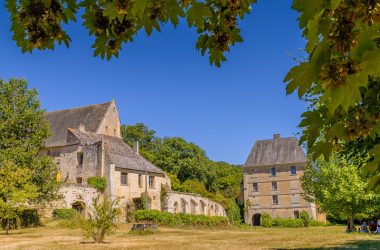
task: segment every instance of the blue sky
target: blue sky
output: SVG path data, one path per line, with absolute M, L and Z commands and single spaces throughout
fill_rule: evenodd
M 290 8 L 291 0 L 272 1 L 264 0 L 254 5 L 252 13 L 240 22 L 244 42 L 235 46 L 227 56 L 228 60 L 220 69 L 209 65 L 208 57 L 203 57 L 195 50 L 196 34 L 195 29 L 189 29 L 184 22 L 175 29 L 170 24 L 163 27 L 161 32 L 154 32 L 149 38 L 141 31 L 133 42 L 124 46 L 119 58 L 108 61 L 93 57 L 91 46 L 93 39 L 81 25 L 82 21 L 70 25 L 68 30 L 73 42 L 68 50 L 65 46 L 59 46 L 53 51 L 36 51 L 31 54 L 23 54 L 11 38 L 9 16 L 2 7 L 0 11 L 0 61 L 0 78 L 21 77 L 27 79 L 31 87 L 38 89 L 43 108 L 48 111 L 105 102 L 115 99 L 122 123 L 131 124 L 142 122 L 156 131 L 158 136 L 180 136 L 201 146 L 212 160 L 243 164 L 254 142 L 259 139 L 271 138 L 274 133 L 279 133 L 283 136 L 291 136 L 298 132 L 297 126 L 300 120 L 300 114 L 307 108 L 295 95 L 285 96 L 285 85 L 282 81 L 287 71 L 294 65 L 293 56 L 301 55 L 305 42 L 302 38 L 297 21 L 297 13 Z

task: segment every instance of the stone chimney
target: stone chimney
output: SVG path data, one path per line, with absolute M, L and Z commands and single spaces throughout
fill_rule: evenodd
M 281 139 L 280 134 L 274 134 L 273 137 L 273 139 L 280 139 L 280 137 Z
M 136 140 L 133 144 L 133 149 L 134 153 L 139 154 L 139 142 L 137 141 Z

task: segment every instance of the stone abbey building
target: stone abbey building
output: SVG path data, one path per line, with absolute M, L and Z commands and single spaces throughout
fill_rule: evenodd
M 138 143 L 132 148 L 124 142 L 121 136 L 119 116 L 115 102 L 111 101 L 106 103 L 45 113 L 53 135 L 45 141 L 45 149 L 40 153 L 52 156 L 59 169 L 59 178 L 62 183 L 60 192 L 63 196 L 62 200 L 53 205 L 54 208 L 74 208 L 85 215 L 91 206 L 92 200 L 98 193 L 95 189 L 86 184 L 89 177 L 98 176 L 105 177 L 107 181 L 107 187 L 104 194 L 111 199 L 119 197 L 126 215 L 129 209 L 141 206 L 143 193 L 147 192 L 150 199 L 149 205 L 151 209 L 167 211 L 174 213 L 178 212 L 196 214 L 226 216 L 226 212 L 221 205 L 206 198 L 196 195 L 171 191 L 170 179 L 162 170 L 155 166 L 140 155 L 138 149 Z M 166 190 L 167 194 L 164 201 L 161 196 L 162 189 Z
M 294 218 L 299 218 L 301 211 L 306 211 L 312 219 L 325 221 L 325 216 L 317 212 L 315 204 L 305 201 L 302 197 L 302 189 L 300 179 L 304 172 L 307 160 L 303 151 L 295 137 L 281 138 L 279 134 L 274 134 L 273 139 L 265 140 L 258 140 L 254 145 L 244 165 L 243 170 L 244 175 L 243 184 L 243 192 L 244 202 L 246 210 L 245 215 L 245 223 L 252 225 L 260 225 L 260 218 L 263 213 L 267 213 L 273 217 Z

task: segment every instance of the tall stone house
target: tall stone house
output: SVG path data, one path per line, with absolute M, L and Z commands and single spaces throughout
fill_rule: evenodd
M 305 201 L 302 196 L 303 192 L 300 179 L 304 172 L 307 160 L 303 151 L 295 137 L 281 138 L 279 134 L 274 134 L 273 139 L 256 141 L 243 167 L 243 193 L 245 208 L 245 223 L 251 225 L 260 225 L 261 215 L 267 212 L 271 217 L 294 218 L 299 218 L 301 211 L 306 211 L 312 219 L 325 220 L 324 215 L 317 212 L 315 204 Z
M 121 126 L 115 101 L 105 103 L 51 112 L 47 112 L 45 116 L 49 124 L 52 135 L 46 140 L 44 149 L 40 153 L 49 155 L 53 158 L 59 169 L 59 178 L 62 183 L 60 190 L 63 199 L 54 204 L 53 208 L 74 208 L 86 216 L 92 203 L 92 199 L 98 195 L 98 191 L 88 185 L 87 181 L 91 176 L 104 177 L 107 181 L 107 188 L 103 194 L 110 199 L 119 198 L 125 215 L 133 208 L 141 207 L 146 191 L 150 200 L 149 205 L 151 209 L 173 212 L 225 216 L 226 212 L 221 205 L 206 198 L 196 195 L 171 191 L 170 179 L 162 170 L 151 163 L 139 154 L 138 143 L 132 148 L 124 142 L 121 136 Z M 166 196 L 162 197 L 162 189 L 166 189 Z

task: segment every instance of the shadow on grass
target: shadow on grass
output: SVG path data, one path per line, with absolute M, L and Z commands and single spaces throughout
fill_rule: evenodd
M 6 236 L 19 235 L 23 233 L 21 232 L 15 232 L 9 231 L 8 235 L 6 232 L 0 232 L 0 235 L 2 236 Z
M 336 250 L 345 249 L 345 250 L 350 249 L 361 249 L 376 250 L 380 249 L 380 238 L 375 238 L 377 239 L 365 240 L 361 240 L 351 241 L 344 244 L 333 246 L 326 247 L 310 248 L 305 247 L 301 248 L 292 248 L 290 249 L 302 250 L 300 249 L 313 250 L 319 250 L 332 249 Z M 275 248 L 278 250 L 283 250 L 288 248 Z

